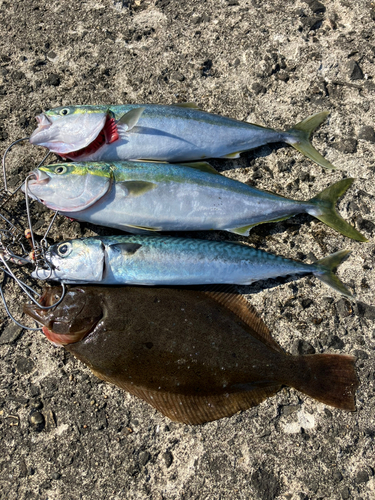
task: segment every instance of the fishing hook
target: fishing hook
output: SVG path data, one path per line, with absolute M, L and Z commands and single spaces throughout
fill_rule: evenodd
M 63 283 L 61 284 L 62 288 L 62 294 L 59 300 L 55 303 L 50 306 L 41 306 L 27 290 L 26 287 L 30 290 L 36 295 L 40 298 L 40 294 L 27 285 L 17 278 L 7 264 L 4 258 L 0 252 L 0 259 L 5 267 L 6 274 L 13 278 L 20 287 L 29 298 L 32 302 L 40 308 L 45 310 L 50 309 L 60 304 L 65 296 L 66 292 L 66 285 Z

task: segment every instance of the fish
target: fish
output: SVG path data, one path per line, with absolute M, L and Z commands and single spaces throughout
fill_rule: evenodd
M 223 242 L 165 236 L 129 235 L 102 236 L 74 239 L 52 245 L 45 252 L 46 267 L 37 267 L 32 274 L 33 278 L 57 281 L 67 284 L 99 283 L 103 285 L 119 285 L 126 284 L 151 286 L 166 285 L 250 284 L 256 281 L 280 276 L 313 274 L 319 279 L 343 295 L 351 297 L 351 293 L 332 272 L 350 252 L 346 250 L 339 251 L 312 264 L 307 264 L 268 253 L 237 242 Z
M 87 366 L 99 378 L 115 385 L 145 401 L 171 420 L 187 424 L 196 425 L 226 417 L 255 406 L 278 392 L 285 384 L 325 404 L 348 411 L 355 411 L 355 392 L 359 384 L 355 369 L 355 358 L 349 355 L 321 354 L 291 356 L 286 353 L 272 337 L 267 327 L 250 304 L 241 296 L 225 291 L 204 291 L 184 289 L 136 287 L 75 287 L 68 290 L 61 303 L 53 309 L 45 310 L 34 304 L 23 305 L 24 312 L 43 325 L 43 333 L 53 343 L 64 348 Z M 40 305 L 51 306 L 60 295 L 60 286 L 44 289 Z
M 28 181 L 28 194 L 51 209 L 56 210 L 71 218 L 135 233 L 150 231 L 175 231 L 224 230 L 247 236 L 252 227 L 265 222 L 280 221 L 302 212 L 309 213 L 341 233 L 358 241 L 368 241 L 365 237 L 343 219 L 335 209 L 334 204 L 353 183 L 354 179 L 348 178 L 335 183 L 308 201 L 293 200 L 254 188 L 248 185 L 221 175 L 207 163 L 180 165 L 146 162 L 123 162 L 105 163 L 86 162 L 82 163 L 62 163 L 42 166 L 35 170 Z
M 148 160 L 174 162 L 200 160 L 207 158 L 236 158 L 243 152 L 269 143 L 284 142 L 292 146 L 314 162 L 328 169 L 336 168 L 314 148 L 309 139 L 311 134 L 329 115 L 329 111 L 323 111 L 305 119 L 286 131 L 279 131 L 205 112 L 192 103 L 184 103 L 175 105 L 137 104 L 115 105 L 81 105 L 57 107 L 40 114 L 36 117 L 38 125 L 29 139 L 31 144 L 44 147 L 64 158 L 80 161 Z

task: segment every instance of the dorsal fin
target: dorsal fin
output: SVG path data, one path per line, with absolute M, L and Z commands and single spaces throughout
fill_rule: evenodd
M 225 307 L 241 319 L 249 328 L 249 333 L 272 349 L 278 352 L 285 352 L 272 337 L 268 328 L 258 314 L 254 307 L 246 301 L 243 296 L 225 291 L 220 290 L 206 291 L 204 292 L 216 301 L 221 305 Z

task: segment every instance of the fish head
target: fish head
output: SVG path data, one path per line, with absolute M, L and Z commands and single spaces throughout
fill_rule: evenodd
M 55 210 L 62 212 L 78 212 L 86 209 L 93 205 L 105 195 L 110 190 L 113 178 L 113 174 L 110 165 L 106 164 L 88 163 L 63 163 L 39 167 L 39 168 L 32 172 L 27 184 L 28 194 L 33 198 L 41 202 L 49 208 Z M 22 188 L 25 193 L 26 188 L 25 183 Z
M 23 311 L 43 326 L 42 331 L 50 341 L 56 345 L 65 345 L 78 342 L 87 336 L 95 327 L 104 316 L 104 308 L 100 294 L 97 293 L 93 290 L 75 287 L 66 292 L 62 300 L 57 306 L 50 309 L 44 309 L 39 306 L 49 307 L 58 302 L 61 296 L 61 287 L 46 287 L 39 301 L 39 305 L 33 304 L 24 304 Z
M 106 141 L 104 132 L 105 124 L 110 113 L 104 106 L 67 106 L 55 108 L 40 114 L 36 118 L 38 125 L 37 129 L 33 132 L 30 138 L 30 142 L 35 145 L 42 146 L 61 156 L 73 159 L 76 157 L 85 155 L 85 149 L 99 141 L 95 146 L 101 147 Z M 105 142 L 100 141 L 102 133 Z
M 31 275 L 35 278 L 45 280 L 53 280 L 68 283 L 93 283 L 100 282 L 103 278 L 105 262 L 105 248 L 102 242 L 99 238 L 92 237 L 92 238 L 75 239 L 55 244 L 49 247 L 45 254 L 46 266 L 37 268 Z

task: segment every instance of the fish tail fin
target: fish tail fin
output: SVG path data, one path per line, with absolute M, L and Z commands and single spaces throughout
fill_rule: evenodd
M 296 358 L 297 372 L 296 379 L 292 385 L 296 389 L 313 398 L 325 404 L 341 409 L 352 411 L 356 411 L 355 398 L 355 393 L 359 383 L 355 368 L 355 357 L 348 355 L 326 354 L 314 354 L 312 355 L 306 355 Z
M 326 118 L 329 114 L 327 110 L 310 116 L 297 124 L 286 132 L 289 136 L 283 140 L 314 162 L 328 169 L 336 169 L 336 167 L 323 157 L 313 146 L 310 141 L 311 134 Z
M 351 178 L 347 178 L 339 181 L 330 186 L 308 201 L 313 204 L 315 208 L 306 211 L 330 227 L 334 229 L 343 235 L 358 241 L 364 242 L 368 239 L 344 220 L 338 213 L 335 208 L 336 201 L 347 191 L 347 189 L 351 186 L 355 179 Z
M 350 250 L 341 250 L 317 261 L 314 265 L 316 269 L 313 273 L 320 280 L 340 293 L 350 298 L 353 296 L 348 289 L 344 285 L 341 281 L 333 272 L 341 263 L 351 252 Z

